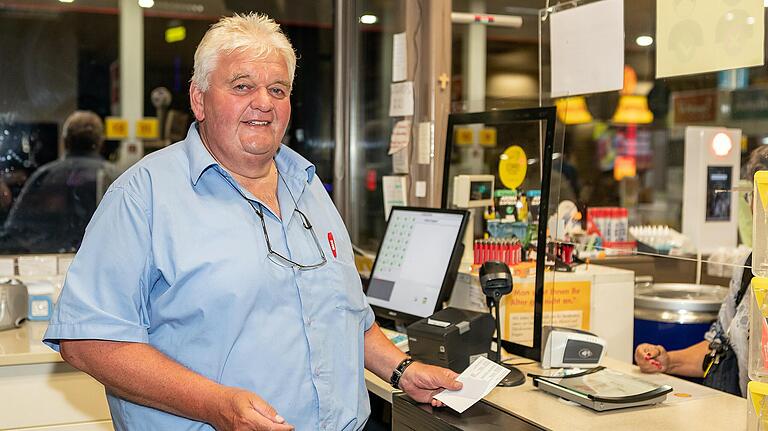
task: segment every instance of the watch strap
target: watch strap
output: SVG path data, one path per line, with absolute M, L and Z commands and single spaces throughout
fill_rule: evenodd
M 402 360 L 395 368 L 390 379 L 390 383 L 394 389 L 400 389 L 399 384 L 401 378 L 408 366 L 409 366 L 415 361 L 409 357 Z

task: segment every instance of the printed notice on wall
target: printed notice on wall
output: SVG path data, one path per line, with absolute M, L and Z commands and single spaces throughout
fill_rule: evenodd
M 388 155 L 390 155 L 403 150 L 410 144 L 411 124 L 411 120 L 400 120 L 395 125 L 392 130 Z
M 385 220 L 387 220 L 392 207 L 393 206 L 407 206 L 407 178 L 404 176 L 383 176 L 382 179 L 383 197 Z
M 392 81 L 397 82 L 404 81 L 407 76 L 407 56 L 406 32 L 393 34 L 392 74 Z
M 429 165 L 432 157 L 432 148 L 433 128 L 431 122 L 420 122 L 418 125 L 418 141 L 417 164 Z
M 585 330 L 590 330 L 591 288 L 591 281 L 561 281 L 557 282 L 547 281 L 544 286 L 543 324 Z M 501 315 L 506 317 L 506 324 L 502 328 L 502 337 L 513 342 L 531 346 L 533 338 L 533 324 L 534 296 L 535 284 L 531 282 L 515 284 L 513 292 L 503 298 L 501 306 Z
M 409 174 L 409 161 L 410 163 L 409 155 L 410 151 L 397 151 L 392 156 L 392 172 L 395 174 Z
M 764 64 L 764 0 L 681 1 L 657 0 L 656 5 L 656 78 L 715 71 L 760 65 Z
M 414 104 L 413 81 L 404 81 L 406 82 L 395 83 L 391 84 L 390 104 L 389 117 L 406 116 L 412 116 L 414 112 Z
M 623 88 L 624 54 L 624 16 L 622 0 L 603 0 L 552 14 L 550 23 L 551 57 L 551 89 L 552 97 L 558 97 L 617 90 Z

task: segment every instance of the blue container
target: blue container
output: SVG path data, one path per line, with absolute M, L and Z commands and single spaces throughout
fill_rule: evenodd
M 721 305 L 727 295 L 727 288 L 721 286 L 674 283 L 662 283 L 636 287 L 635 295 L 634 330 L 633 348 L 642 343 L 660 344 L 669 351 L 685 348 L 702 341 L 705 334 L 716 319 Z

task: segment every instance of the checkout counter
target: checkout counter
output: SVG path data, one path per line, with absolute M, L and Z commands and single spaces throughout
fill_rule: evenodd
M 371 396 L 392 404 L 392 430 L 527 430 L 536 429 L 565 430 L 635 430 L 746 429 L 747 400 L 666 375 L 642 375 L 642 379 L 668 384 L 676 389 L 659 405 L 596 413 L 584 407 L 572 404 L 534 388 L 529 377 L 522 386 L 495 389 L 480 402 L 460 415 L 447 408 L 434 409 L 427 405 L 416 405 L 404 395 L 366 370 L 365 381 Z M 0 332 L 0 401 L 0 429 L 11 431 L 111 431 L 112 427 L 103 387 L 89 376 L 63 363 L 59 355 L 44 346 L 40 340 L 46 327 L 45 322 L 27 322 L 21 328 Z M 634 365 L 606 357 L 604 365 L 629 374 L 640 374 Z M 523 359 L 511 362 L 525 372 L 540 372 L 538 366 Z
M 459 415 L 448 407 L 436 408 L 416 403 L 367 370 L 365 380 L 374 404 L 383 400 L 391 405 L 391 424 L 393 430 L 633 430 L 745 429 L 747 420 L 747 400 L 670 376 L 642 374 L 632 363 L 632 338 L 634 299 L 634 275 L 632 271 L 595 265 L 581 265 L 568 272 L 545 271 L 544 276 L 544 309 L 551 314 L 545 320 L 559 326 L 569 326 L 592 331 L 607 341 L 607 355 L 601 365 L 659 386 L 670 385 L 672 390 L 663 402 L 647 406 L 597 412 L 537 389 L 529 376 L 521 386 L 495 388 L 480 401 Z M 368 290 L 369 302 L 376 307 L 387 307 L 379 315 L 385 318 L 392 311 L 407 311 L 396 294 L 399 284 L 408 285 L 410 270 L 404 263 L 400 272 L 393 271 L 390 261 L 385 261 L 385 271 L 380 271 L 378 258 L 374 263 L 371 278 L 375 291 Z M 526 296 L 532 296 L 536 274 L 514 276 L 514 290 L 502 300 L 501 321 L 520 323 L 531 319 L 524 315 L 533 308 Z M 462 266 L 448 304 L 454 307 L 486 312 L 487 308 L 477 275 Z M 408 246 L 391 251 L 389 226 L 378 254 L 391 261 L 391 255 L 418 268 L 425 267 L 423 255 L 435 255 L 424 250 L 449 248 L 436 236 L 420 243 L 419 253 L 410 254 Z M 502 338 L 524 343 L 532 341 L 521 337 L 533 333 L 532 324 L 515 334 L 513 325 L 503 325 Z M 516 356 L 509 363 L 525 373 L 542 374 L 540 363 Z M 401 214 L 394 210 L 390 216 L 389 225 L 399 226 Z M 412 230 L 420 238 L 418 218 Z M 382 286 L 387 286 L 387 295 L 381 294 Z M 438 209 L 431 217 L 439 221 Z
M 471 407 L 460 415 L 446 407 L 438 408 L 416 403 L 399 391 L 395 391 L 384 381 L 366 371 L 366 384 L 370 393 L 392 403 L 392 430 L 555 430 L 584 431 L 592 430 L 631 431 L 642 429 L 667 431 L 699 429 L 704 430 L 746 429 L 747 403 L 745 399 L 715 390 L 667 375 L 649 375 L 640 373 L 636 366 L 607 357 L 603 364 L 610 368 L 659 384 L 667 384 L 675 388 L 664 403 L 651 406 L 616 410 L 599 413 L 536 389 L 528 377 L 522 386 L 505 388 L 497 387 L 480 402 Z M 539 366 L 521 358 L 516 367 L 527 373 L 541 373 Z
M 642 375 L 643 379 L 672 386 L 674 390 L 663 403 L 654 406 L 630 408 L 599 413 L 563 400 L 535 388 L 528 377 L 522 386 L 507 388 L 495 388 L 483 400 L 460 415 L 446 407 L 435 409 L 428 405 L 416 404 L 399 391 L 394 391 L 390 385 L 366 370 L 365 381 L 371 396 L 391 405 L 392 430 L 524 430 L 539 429 L 562 430 L 637 430 L 742 429 L 746 428 L 747 400 L 666 375 Z M 0 429 L 12 431 L 48 430 L 65 431 L 109 431 L 113 429 L 102 385 L 89 376 L 65 364 L 59 355 L 40 342 L 48 322 L 25 322 L 20 329 L 0 331 L 0 401 Z M 602 363 L 610 368 L 633 375 L 641 375 L 636 366 L 611 354 Z M 608 289 L 610 277 L 629 277 L 620 270 L 603 270 L 592 265 L 589 277 L 608 277 L 603 288 Z M 519 357 L 511 362 L 524 372 L 541 372 L 537 364 Z M 593 325 L 601 325 L 596 313 Z M 601 292 L 595 288 L 593 294 Z

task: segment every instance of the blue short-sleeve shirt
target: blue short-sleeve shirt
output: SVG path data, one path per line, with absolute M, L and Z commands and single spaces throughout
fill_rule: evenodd
M 364 333 L 375 320 L 361 289 L 348 234 L 313 165 L 284 145 L 274 158 L 283 181 L 278 181 L 278 197 L 282 220 L 264 207 L 264 217 L 273 250 L 299 263 L 312 264 L 321 260 L 314 239 L 294 210 L 296 203 L 312 224 L 328 263 L 317 269 L 302 272 L 270 262 L 260 219 L 246 199 L 258 206 L 258 201 L 230 177 L 204 148 L 194 123 L 185 140 L 149 155 L 124 173 L 108 190 L 86 230 L 84 240 L 70 268 L 45 338 L 47 344 L 57 350 L 61 339 L 95 339 L 147 343 L 193 371 L 222 384 L 249 389 L 267 401 L 298 430 L 350 430 L 362 428 L 370 411 L 364 380 Z M 108 401 L 116 430 L 209 430 L 210 426 L 127 401 L 108 392 Z

